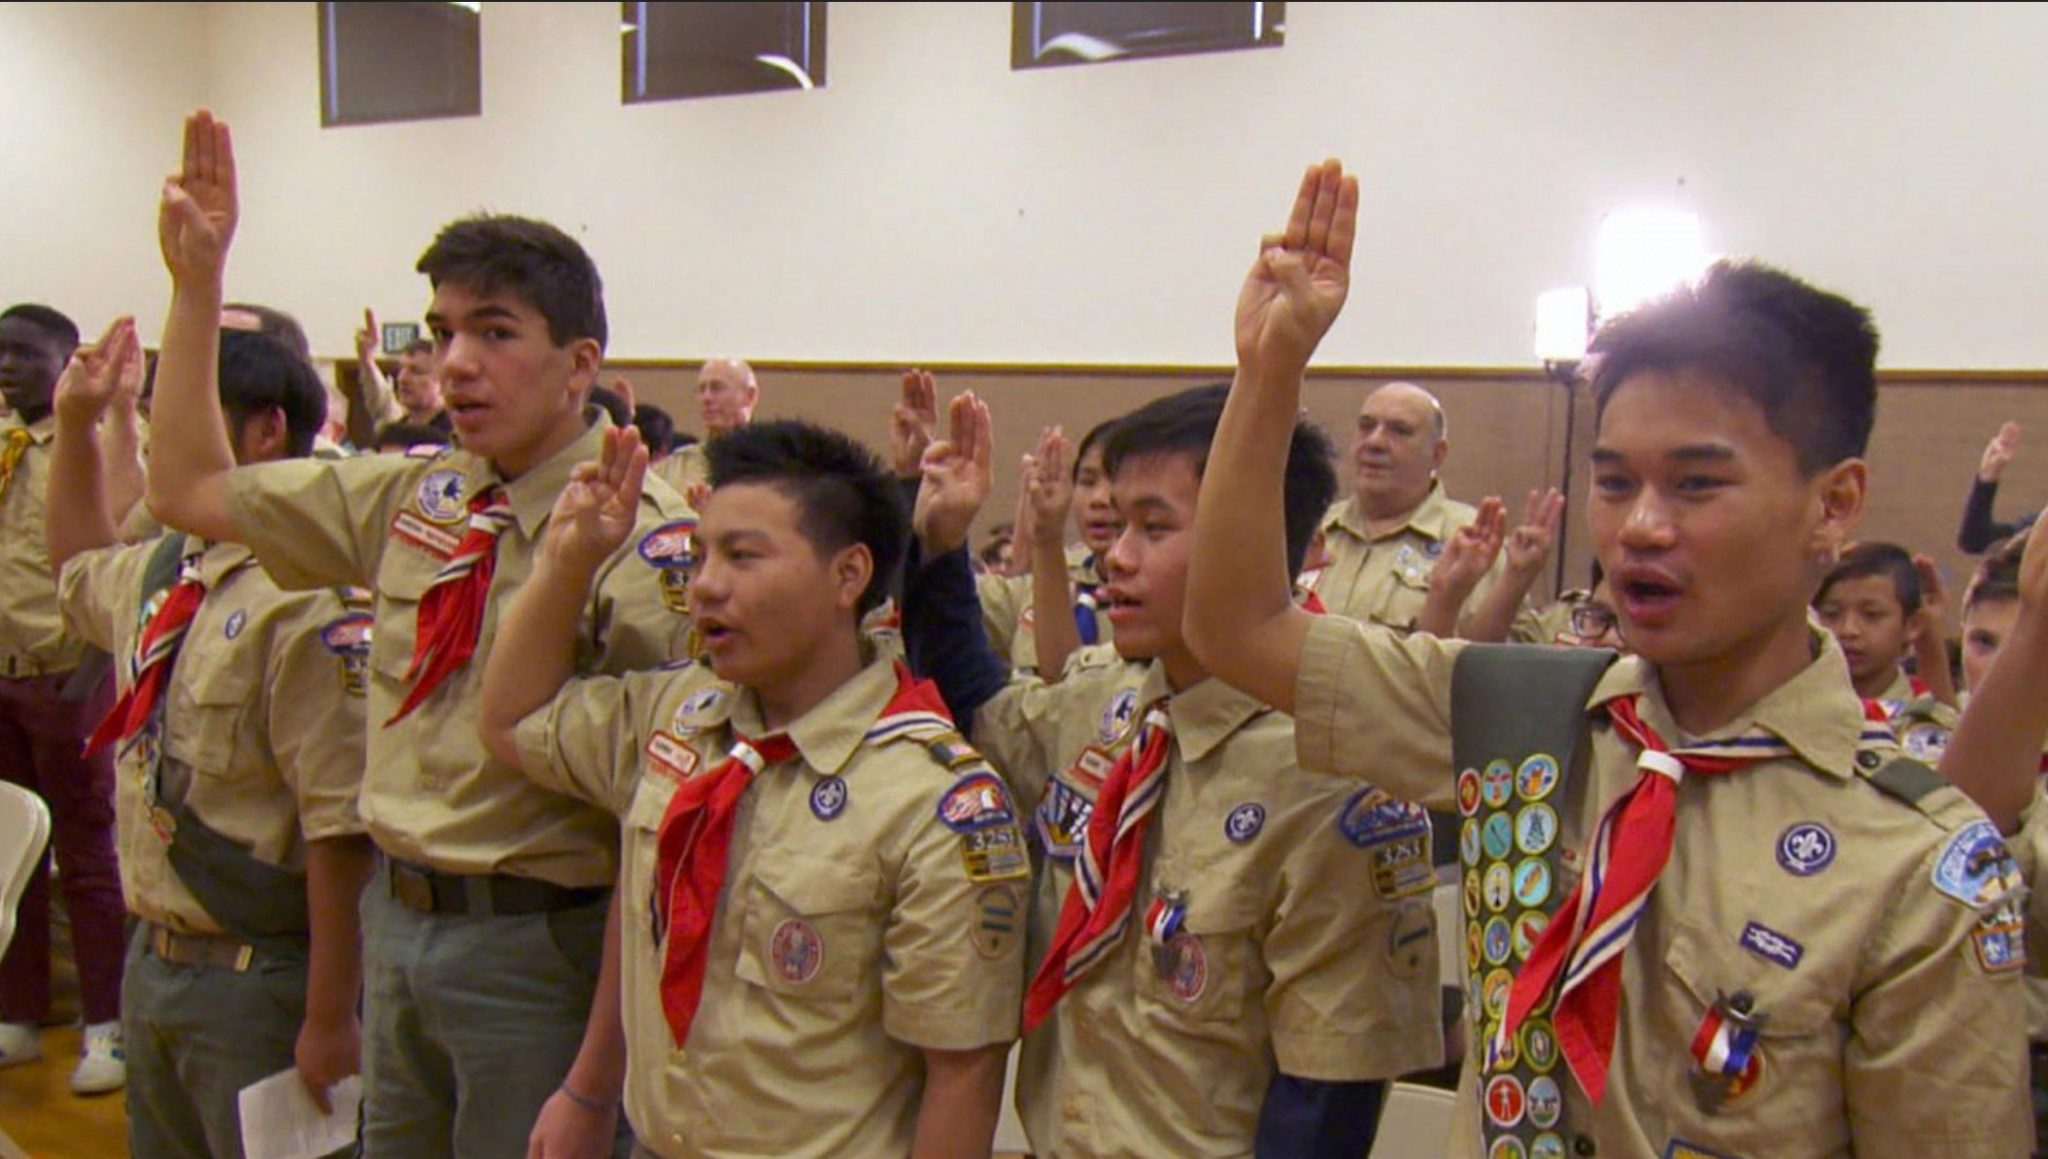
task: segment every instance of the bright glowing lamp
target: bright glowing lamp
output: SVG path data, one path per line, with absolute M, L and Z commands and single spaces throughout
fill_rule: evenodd
M 1595 240 L 1593 305 L 1599 319 L 1613 318 L 1699 276 L 1710 262 L 1698 215 L 1679 210 L 1638 208 L 1612 211 L 1604 217 Z
M 1581 285 L 1548 290 L 1537 297 L 1534 350 L 1538 359 L 1546 365 L 1576 363 L 1584 358 L 1592 314 L 1588 291 Z

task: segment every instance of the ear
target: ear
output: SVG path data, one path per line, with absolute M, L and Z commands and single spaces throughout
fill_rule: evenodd
M 1867 496 L 1867 464 L 1861 458 L 1845 460 L 1823 471 L 1812 481 L 1814 499 L 1818 509 L 1811 547 L 1816 556 L 1831 561 L 1838 556 L 1861 521 Z
M 1439 438 L 1433 443 L 1431 464 L 1433 471 L 1440 470 L 1447 459 L 1449 448 L 1448 439 Z
M 829 564 L 835 590 L 835 606 L 848 611 L 856 608 L 874 573 L 874 558 L 866 544 L 856 543 L 838 552 Z
M 595 384 L 603 361 L 603 350 L 594 338 L 584 337 L 572 341 L 566 349 L 572 360 L 569 385 L 575 392 L 586 393 L 591 386 Z

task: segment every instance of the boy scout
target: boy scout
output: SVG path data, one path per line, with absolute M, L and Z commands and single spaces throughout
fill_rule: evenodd
M 1103 558 L 1115 649 L 1083 649 L 1056 685 L 1025 674 L 1008 678 L 980 635 L 963 544 L 989 476 L 986 407 L 963 395 L 954 438 L 928 455 L 918 537 L 930 561 L 906 586 L 905 627 L 915 657 L 937 673 L 956 712 L 973 713 L 974 735 L 1034 810 L 1032 832 L 1042 871 L 1030 929 L 1034 975 L 1025 1003 L 1026 1038 L 1017 1085 L 1021 1116 L 1038 1155 L 1360 1155 L 1370 1149 L 1386 1079 L 1442 1061 L 1428 825 L 1421 809 L 1361 781 L 1304 776 L 1292 767 L 1292 722 L 1208 676 L 1180 639 L 1181 596 L 1200 466 L 1224 397 L 1219 386 L 1168 395 L 1123 417 L 1105 439 L 1104 462 L 1125 527 Z M 1303 424 L 1285 449 L 1290 563 L 1298 562 L 1335 486 L 1326 441 Z M 1357 889 L 1330 888 L 1343 878 L 1370 878 Z
M 13 413 L 0 418 L 0 777 L 29 789 L 48 802 L 78 970 L 85 1025 L 82 1055 L 71 1081 L 76 1094 L 116 1091 L 125 1082 L 119 1030 L 123 919 L 114 837 L 112 760 L 109 754 L 81 755 L 84 739 L 112 701 L 105 663 L 88 663 L 86 644 L 62 628 L 44 538 L 49 448 L 53 436 L 52 391 L 78 340 L 77 328 L 66 316 L 45 306 L 19 305 L 0 313 L 0 391 Z M 41 1058 L 38 1027 L 50 1012 L 49 859 L 40 859 L 20 903 L 17 931 L 0 962 L 0 1067 Z
M 367 664 L 368 767 L 358 808 L 384 860 L 364 900 L 366 1145 L 371 1154 L 518 1155 L 545 1104 L 540 1132 L 610 1137 L 616 1122 L 598 1092 L 578 1086 L 597 1112 L 558 1092 L 578 1050 L 596 986 L 608 889 L 616 874 L 616 823 L 604 812 L 540 789 L 481 749 L 474 734 L 480 679 L 500 600 L 525 580 L 552 504 L 575 464 L 598 455 L 602 432 L 583 417 L 606 331 L 600 279 L 575 241 L 543 222 L 503 217 L 470 218 L 447 227 L 419 262 L 435 293 L 427 318 L 461 448 L 426 458 L 379 456 L 234 467 L 211 384 L 213 336 L 227 246 L 235 221 L 234 169 L 227 130 L 202 111 L 188 121 L 183 174 L 166 185 L 160 229 L 174 294 L 157 383 L 149 504 L 165 523 L 211 540 L 246 543 L 280 586 L 297 589 L 350 582 L 374 587 L 376 631 Z M 588 670 L 627 671 L 661 663 L 686 622 L 681 612 L 682 506 L 664 486 L 642 497 L 632 544 L 608 561 L 578 623 L 578 663 Z
M 863 637 L 861 620 L 888 592 L 907 532 L 895 485 L 872 455 L 844 435 L 792 421 L 741 426 L 707 445 L 714 489 L 702 512 L 691 592 L 707 661 L 650 672 L 573 680 L 574 622 L 598 570 L 627 535 L 646 459 L 632 430 L 609 437 L 602 466 L 581 471 L 559 501 L 531 581 L 512 604 L 486 675 L 482 739 L 545 787 L 598 803 L 624 819 L 622 986 L 627 1048 L 626 1108 L 644 1147 L 659 1155 L 988 1155 L 1021 988 L 1021 919 L 1030 884 L 1017 817 L 1002 783 L 954 733 L 935 691 Z
M 1218 675 L 1295 713 L 1302 764 L 1339 773 L 1365 763 L 1417 773 L 1387 787 L 1464 807 L 1474 876 L 1512 865 L 1514 932 L 1495 935 L 1491 889 L 1469 889 L 1468 961 L 1484 960 L 1479 1017 L 1452 1146 L 1457 1154 L 2013 1156 L 2027 1148 L 2015 868 L 1983 814 L 1922 766 L 1899 763 L 1885 728 L 1868 729 L 1838 647 L 1807 624 L 1807 602 L 1863 506 L 1865 445 L 1874 410 L 1876 336 L 1863 310 L 1764 267 L 1730 264 L 1601 331 L 1594 387 L 1600 407 L 1589 522 L 1634 654 L 1539 715 L 1564 725 L 1558 747 L 1451 773 L 1453 752 L 1508 751 L 1517 729 L 1548 727 L 1525 712 L 1492 712 L 1466 679 L 1502 666 L 1487 655 L 1550 665 L 1584 653 L 1473 649 L 1300 615 L 1288 602 L 1281 541 L 1272 526 L 1281 454 L 1310 353 L 1344 302 L 1358 185 L 1332 161 L 1307 173 L 1285 234 L 1268 238 L 1238 301 L 1239 372 L 1204 482 L 1187 617 L 1193 646 Z
M 123 887 L 137 923 L 123 971 L 130 1151 L 142 1156 L 240 1155 L 241 1147 L 239 1089 L 293 1066 L 323 1106 L 327 1087 L 358 1070 L 359 896 L 371 870 L 371 851 L 354 808 L 364 765 L 363 658 L 369 647 L 369 603 L 334 592 L 279 592 L 243 547 L 170 537 L 118 547 L 97 432 L 125 352 L 138 347 L 132 323 L 124 319 L 94 348 L 80 351 L 58 387 L 47 537 L 68 630 L 118 657 L 122 698 L 92 741 L 119 750 L 116 802 Z M 238 463 L 307 455 L 324 414 L 324 391 L 310 367 L 260 334 L 220 332 L 220 393 Z
M 1891 721 L 1905 751 L 1922 762 L 1937 764 L 1957 718 L 1954 708 L 1937 697 L 1928 684 L 1907 675 L 1901 664 L 1909 651 L 1939 658 L 1937 677 L 1946 672 L 1947 660 L 1940 645 L 1940 613 L 1923 598 L 1922 576 L 1912 554 L 1892 543 L 1864 542 L 1849 548 L 1823 581 L 1812 605 L 1821 622 L 1843 648 L 1856 694 L 1879 705 Z

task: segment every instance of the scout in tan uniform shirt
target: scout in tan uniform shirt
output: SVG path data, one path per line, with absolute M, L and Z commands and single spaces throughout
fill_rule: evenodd
M 1841 643 L 1857 693 L 1880 704 L 1893 723 L 1903 748 L 1914 758 L 1929 764 L 1937 764 L 1956 721 L 1955 709 L 1940 698 L 1955 699 L 1946 675 L 1947 657 L 1941 643 L 1940 614 L 1924 600 L 1922 578 L 1914 557 L 1902 548 L 1888 543 L 1865 542 L 1848 549 L 1826 578 L 1812 604 L 1819 620 Z M 1901 666 L 1909 650 L 1939 660 L 1936 665 L 1924 667 L 1947 691 L 1938 694 L 1926 684 L 1905 674 Z
M 518 1154 L 529 1134 L 609 1138 L 617 1120 L 559 1093 L 583 1042 L 599 972 L 607 894 L 617 874 L 615 820 L 604 811 L 540 789 L 483 750 L 475 734 L 482 669 L 503 597 L 526 580 L 552 504 L 578 462 L 597 456 L 604 433 L 583 412 L 606 334 L 600 281 L 587 253 L 553 226 L 521 218 L 470 218 L 447 227 L 420 261 L 435 290 L 427 321 L 438 347 L 438 368 L 463 446 L 428 458 L 369 456 L 338 462 L 296 461 L 235 470 L 221 434 L 207 359 L 234 210 L 234 173 L 226 129 L 202 112 L 188 121 L 185 172 L 166 189 L 162 233 L 175 288 L 159 373 L 149 482 L 151 507 L 167 524 L 213 539 L 247 543 L 281 587 L 365 583 L 377 592 L 368 679 L 369 763 L 359 810 L 387 863 L 365 898 L 365 1140 L 375 1154 Z M 669 657 L 686 629 L 679 582 L 688 526 L 680 500 L 660 485 L 641 498 L 629 544 L 608 561 L 576 624 L 578 667 L 616 673 L 652 667 Z
M 986 464 L 963 452 L 927 477 L 921 543 L 933 559 L 906 588 L 905 627 L 914 658 L 934 670 L 956 711 L 974 711 L 975 735 L 1033 812 L 1032 839 L 1042 869 L 1031 929 L 1035 973 L 1017 1089 L 1024 1122 L 1039 1156 L 1118 1155 L 1359 1155 L 1370 1149 L 1385 1079 L 1442 1062 L 1428 823 L 1421 810 L 1360 781 L 1306 776 L 1292 766 L 1292 721 L 1203 673 L 1179 640 L 1179 605 L 1199 461 L 1223 402 L 1220 386 L 1171 395 L 1126 415 L 1106 440 L 1106 462 L 1127 528 L 1105 557 L 1116 646 L 1082 650 L 1057 684 L 1022 675 L 1009 679 L 979 636 L 962 547 Z M 1112 827 L 1131 815 L 1096 815 L 1103 800 L 1158 800 L 1138 840 L 1127 929 L 1063 993 L 1041 988 L 1062 974 L 1060 936 L 1095 826 Z M 1334 486 L 1326 442 L 1303 426 L 1289 455 L 1289 523 L 1299 555 Z M 1143 791 L 1122 769 L 1146 761 L 1155 727 L 1170 730 L 1160 787 Z M 948 446 L 987 446 L 975 433 L 983 407 L 955 404 L 968 421 Z M 1034 1032 L 1041 992 L 1053 1013 Z M 1345 878 L 1361 882 L 1357 890 L 1329 888 Z
M 627 1110 L 646 1148 L 660 1155 L 987 1155 L 1018 1004 L 1028 872 L 1018 819 L 1001 782 L 954 733 L 936 693 L 862 639 L 861 618 L 888 590 L 906 531 L 894 485 L 873 456 L 844 435 L 797 423 L 750 424 L 711 445 L 715 489 L 704 512 L 692 592 L 709 662 L 624 677 L 571 680 L 573 614 L 597 566 L 623 533 L 645 460 L 634 431 L 610 440 L 604 464 L 563 495 L 541 565 L 506 617 L 505 637 L 487 675 L 483 739 L 545 786 L 598 803 L 624 818 L 622 1000 L 627 1031 Z M 695 960 L 695 984 L 678 983 L 673 963 Z
M 99 427 L 121 348 L 136 346 L 132 323 L 124 319 L 100 345 L 80 353 L 58 388 L 48 540 L 67 628 L 117 657 L 124 698 L 115 718 L 123 721 L 141 683 L 160 683 L 159 716 L 104 734 L 121 755 L 116 789 L 121 875 L 129 910 L 138 917 L 124 974 L 129 1151 L 142 1156 L 241 1155 L 239 1089 L 293 1066 L 316 1097 L 359 1068 L 356 1008 L 361 978 L 357 900 L 371 871 L 371 850 L 354 807 L 363 772 L 365 667 L 370 635 L 369 593 L 280 592 L 243 546 L 171 539 L 119 547 L 104 489 Z M 220 389 L 238 462 L 268 461 L 307 453 L 324 413 L 324 393 L 312 370 L 280 344 L 256 334 L 222 330 Z M 203 592 L 173 651 L 157 661 L 144 645 L 190 604 L 172 604 L 183 556 Z
M 1922 767 L 1897 766 L 1882 727 L 1868 736 L 1840 651 L 1806 624 L 1806 603 L 1863 505 L 1863 448 L 1874 413 L 1876 336 L 1862 310 L 1762 266 L 1728 265 L 1601 331 L 1591 530 L 1636 655 L 1611 667 L 1589 700 L 1591 755 L 1575 768 L 1451 774 L 1451 684 L 1460 646 L 1300 616 L 1290 605 L 1270 514 L 1279 480 L 1270 466 L 1298 409 L 1300 373 L 1346 296 L 1357 183 L 1332 161 L 1308 171 L 1286 234 L 1268 240 L 1239 298 L 1239 376 L 1205 476 L 1188 615 L 1193 644 L 1219 675 L 1295 713 L 1302 765 L 1340 773 L 1367 764 L 1413 773 L 1388 788 L 1473 806 L 1493 796 L 1549 804 L 1557 820 L 1537 835 L 1564 849 L 1563 880 L 1519 883 L 1583 900 L 1571 879 L 1589 856 L 1608 870 L 1576 882 L 1597 896 L 1594 921 L 1538 924 L 1529 953 L 1487 935 L 1476 949 L 1503 974 L 1483 981 L 1480 1012 L 1490 1020 L 1529 995 L 1516 985 L 1539 962 L 1587 952 L 1572 936 L 1596 925 L 1609 951 L 1564 998 L 1546 986 L 1512 1038 L 1469 1056 L 1453 1154 L 1509 1154 L 2013 1156 L 2026 1150 L 2016 875 L 1991 823 Z M 1771 754 L 1711 775 L 1700 762 L 1644 749 L 1661 737 L 1676 751 Z M 1520 824 L 1466 838 L 1500 863 L 1527 835 Z M 1617 732 L 1631 703 L 1652 736 L 1638 745 Z M 1594 822 L 1623 816 L 1615 835 L 1594 843 Z M 1606 890 L 1636 882 L 1619 904 Z M 1656 830 L 1676 824 L 1667 851 Z
M 39 795 L 50 806 L 54 859 L 64 866 L 61 881 L 76 956 L 85 1027 L 81 1060 L 71 1079 L 75 1094 L 102 1093 L 120 1088 L 123 1080 L 118 1021 L 124 932 L 112 813 L 113 769 L 110 753 L 81 756 L 82 743 L 113 699 L 103 656 L 87 663 L 87 646 L 62 628 L 44 538 L 49 448 L 54 429 L 50 395 L 79 337 L 71 320 L 46 306 L 18 305 L 0 313 L 0 389 L 14 412 L 0 420 L 0 777 Z M 0 1067 L 41 1058 L 38 1028 L 51 1012 L 50 859 L 39 859 L 20 902 L 18 925 L 0 963 Z
M 710 483 L 710 470 L 706 447 L 710 440 L 748 423 L 759 400 L 760 388 L 752 368 L 742 360 L 717 358 L 706 362 L 700 370 L 696 385 L 700 420 L 703 427 L 703 441 L 679 448 L 651 468 L 651 473 L 670 485 L 680 495 L 690 495 L 692 487 Z

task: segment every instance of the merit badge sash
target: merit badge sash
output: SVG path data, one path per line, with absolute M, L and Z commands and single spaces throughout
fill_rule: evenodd
M 1560 901 L 1560 805 L 1565 781 L 1586 748 L 1588 699 L 1616 654 L 1605 650 L 1472 644 L 1460 653 L 1452 680 L 1453 758 L 1457 769 L 1465 956 L 1472 1050 L 1483 1052 L 1478 1083 L 1485 1154 L 1566 1154 L 1560 1052 L 1548 1008 L 1536 1010 L 1511 1038 L 1496 1042 L 1515 977 Z

